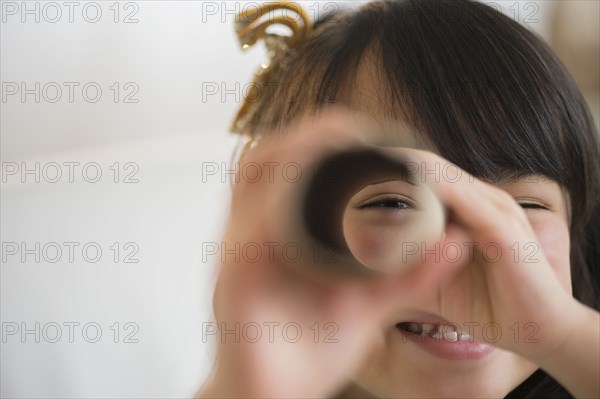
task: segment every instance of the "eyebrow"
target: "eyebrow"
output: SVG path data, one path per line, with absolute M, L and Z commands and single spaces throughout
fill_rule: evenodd
M 501 171 L 495 176 L 492 178 L 479 178 L 482 180 L 490 183 L 503 184 L 525 182 L 529 183 L 544 182 L 552 182 L 553 180 L 547 176 L 540 173 L 535 173 L 519 171 L 511 170 L 507 169 Z
M 391 182 L 398 182 L 407 183 L 413 186 L 419 186 L 419 184 L 413 182 L 409 179 L 391 178 L 382 178 L 382 179 L 374 181 L 364 186 L 363 188 L 369 187 L 375 185 Z

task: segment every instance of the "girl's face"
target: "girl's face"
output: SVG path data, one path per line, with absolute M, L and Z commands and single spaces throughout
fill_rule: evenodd
M 470 350 L 479 354 L 469 356 L 465 359 L 446 355 L 453 350 L 433 351 L 417 339 L 409 339 L 397 328 L 397 323 L 411 321 L 435 323 L 437 315 L 430 310 L 436 309 L 437 293 L 432 293 L 429 299 L 425 294 L 419 305 L 398 303 L 398 319 L 383 328 L 384 345 L 374 353 L 355 382 L 364 389 L 380 397 L 503 397 L 533 373 L 538 367 L 528 360 L 513 353 L 482 344 L 472 346 Z M 524 208 L 535 233 L 539 248 L 533 244 L 525 248 L 520 257 L 526 257 L 528 251 L 542 250 L 566 291 L 571 292 L 570 260 L 569 207 L 568 197 L 557 183 L 542 176 L 534 175 L 520 178 L 516 181 L 509 180 L 495 184 L 509 193 Z M 383 105 L 368 74 L 369 68 L 362 68 L 348 102 L 355 109 L 372 117 L 374 122 L 391 129 L 379 112 Z M 380 207 L 369 207 L 363 210 L 370 220 L 383 220 L 392 212 L 402 212 L 401 201 L 396 201 Z M 386 237 L 375 237 L 382 229 L 372 229 L 362 232 L 361 240 L 368 242 L 385 241 Z M 370 188 L 355 196 L 365 203 L 381 194 L 377 189 Z M 480 266 L 475 258 L 464 266 L 470 270 Z M 530 332 L 521 328 L 521 339 Z M 396 129 L 399 135 L 406 134 L 406 129 Z M 462 345 L 460 341 L 446 345 Z M 384 190 L 389 195 L 389 187 Z

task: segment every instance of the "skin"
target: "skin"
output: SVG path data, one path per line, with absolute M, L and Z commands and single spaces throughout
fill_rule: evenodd
M 215 372 L 198 397 L 321 397 L 335 395 L 353 379 L 362 389 L 379 396 L 482 396 L 497 397 L 505 395 L 539 366 L 543 367 L 577 396 L 592 397 L 598 394 L 597 366 L 588 354 L 598 348 L 598 314 L 575 301 L 569 292 L 567 215 L 563 193 L 551 182 L 537 182 L 533 191 L 519 183 L 500 188 L 465 175 L 459 182 L 430 184 L 433 190 L 453 215 L 445 230 L 445 242 L 494 241 L 508 252 L 513 243 L 537 243 L 543 250 L 537 254 L 537 263 L 514 262 L 513 257 L 503 257 L 491 266 L 482 261 L 453 263 L 425 262 L 398 276 L 366 281 L 349 278 L 327 279 L 309 268 L 290 267 L 276 254 L 274 259 L 261 258 L 249 264 L 226 257 L 221 266 L 215 301 L 216 319 L 231 329 L 235 323 L 299 323 L 305 333 L 299 341 L 293 343 L 276 334 L 272 342 L 264 339 L 253 343 L 243 339 L 237 342 L 230 336 L 221 337 Z M 493 344 L 500 349 L 479 361 L 451 362 L 437 359 L 410 345 L 401 346 L 392 336 L 396 322 L 411 318 L 417 312 L 432 313 L 458 323 L 474 321 L 484 324 L 494 322 L 506 329 L 515 322 L 536 324 L 539 329 L 536 345 L 513 340 L 508 334 Z M 241 162 L 295 162 L 306 168 L 323 153 L 353 141 L 366 126 L 356 119 L 356 114 L 338 110 L 295 127 L 296 133 L 281 141 L 261 144 L 247 154 Z M 234 187 L 230 220 L 224 240 L 230 248 L 236 243 L 277 241 L 281 220 L 273 211 L 294 193 L 295 185 L 277 180 L 269 181 L 265 172 L 262 179 L 250 182 L 242 180 Z M 328 343 L 307 333 L 315 322 L 337 326 L 336 342 Z M 431 166 L 434 162 L 446 162 L 430 151 L 406 150 L 405 156 Z M 523 210 L 512 195 L 549 204 L 549 210 Z M 475 331 L 475 339 L 486 339 Z
M 298 323 L 305 334 L 293 344 L 276 333 L 273 340 L 250 342 L 221 336 L 214 372 L 198 397 L 327 397 L 340 393 L 353 381 L 351 392 L 382 397 L 503 397 L 541 366 L 577 397 L 600 397 L 597 376 L 600 372 L 597 357 L 588 355 L 599 351 L 600 323 L 599 314 L 574 300 L 571 291 L 569 252 L 570 245 L 568 196 L 556 183 L 539 176 L 490 184 L 461 172 L 459 180 L 427 180 L 427 186 L 446 207 L 449 217 L 440 243 L 494 243 L 504 254 L 490 263 L 479 251 L 453 262 L 428 257 L 399 274 L 389 274 L 377 279 L 363 280 L 342 276 L 336 279 L 326 278 L 308 265 L 290 268 L 276 250 L 274 258 L 235 262 L 231 256 L 222 260 L 215 298 L 216 320 L 231 329 L 235 323 Z M 379 115 L 381 98 L 373 93 L 374 85 L 368 77 L 373 76 L 368 68 L 359 72 L 354 94 L 346 94 L 352 110 L 336 108 L 296 123 L 283 140 L 264 140 L 241 157 L 240 164 L 297 163 L 305 171 L 325 153 L 367 139 L 363 133 L 381 129 L 411 136 L 410 130 Z M 265 169 L 261 179 L 250 182 L 242 179 L 234 186 L 230 218 L 224 241 L 228 249 L 240 244 L 281 241 L 298 187 L 281 179 L 269 180 Z M 479 360 L 451 361 L 434 357 L 412 343 L 401 342 L 395 324 L 426 314 L 439 316 L 460 325 L 473 321 L 482 326 L 495 322 L 504 332 L 489 355 Z M 448 164 L 429 147 L 420 144 L 420 149 L 401 149 L 403 157 L 430 170 L 437 163 Z M 315 322 L 322 326 L 332 322 L 337 328 L 334 343 L 307 333 Z M 535 343 L 526 342 L 522 335 L 516 340 L 510 329 L 516 322 L 520 327 L 530 323 L 536 326 Z M 353 228 L 356 243 L 376 241 L 383 230 L 375 228 L 361 234 Z M 358 203 L 394 190 L 387 187 L 361 195 Z M 381 224 L 390 210 L 367 211 Z M 477 328 L 472 332 L 476 340 L 486 341 L 487 337 Z M 515 243 L 520 249 L 520 256 L 514 256 Z M 359 250 L 369 254 L 369 244 Z

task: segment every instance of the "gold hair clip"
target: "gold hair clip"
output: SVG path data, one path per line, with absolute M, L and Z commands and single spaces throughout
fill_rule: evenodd
M 248 123 L 254 118 L 260 103 L 260 94 L 259 87 L 277 80 L 286 60 L 290 54 L 290 50 L 297 48 L 312 32 L 312 24 L 307 14 L 298 4 L 287 2 L 274 2 L 255 6 L 241 12 L 236 17 L 236 32 L 243 51 L 256 44 L 259 39 L 263 39 L 269 56 L 269 62 L 262 65 L 255 74 L 242 104 L 231 126 L 230 130 L 235 133 L 246 134 L 251 137 L 256 133 L 246 131 Z M 285 36 L 266 32 L 267 28 L 277 24 L 287 26 L 292 32 L 292 36 Z M 259 24 L 263 16 L 275 10 L 288 10 L 296 13 L 296 18 L 285 13 L 281 15 L 269 18 Z

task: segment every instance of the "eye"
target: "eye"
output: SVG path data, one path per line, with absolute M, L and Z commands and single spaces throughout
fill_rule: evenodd
M 519 205 L 524 209 L 543 210 L 549 210 L 549 208 L 545 205 L 540 203 L 530 202 L 519 202 Z
M 364 209 L 383 208 L 392 210 L 399 209 L 409 209 L 414 207 L 409 201 L 399 198 L 379 198 L 377 199 L 371 200 L 358 206 L 358 209 Z

